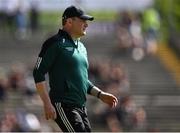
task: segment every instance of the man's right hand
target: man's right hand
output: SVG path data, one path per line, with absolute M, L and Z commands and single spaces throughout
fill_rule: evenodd
M 44 106 L 45 116 L 47 120 L 52 119 L 53 120 L 57 118 L 57 116 L 56 111 L 54 107 L 50 102 L 49 104 L 45 104 Z
M 54 107 L 51 102 L 50 98 L 48 94 L 48 92 L 46 88 L 46 83 L 47 82 L 44 81 L 36 83 L 36 87 L 37 91 L 41 98 L 44 104 L 44 108 L 45 116 L 47 120 L 51 119 L 55 120 L 53 119 L 56 119 L 57 115 L 56 116 L 56 111 Z

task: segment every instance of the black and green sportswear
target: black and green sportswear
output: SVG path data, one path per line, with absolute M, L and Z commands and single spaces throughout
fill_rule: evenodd
M 86 94 L 89 93 L 93 85 L 88 79 L 88 64 L 87 53 L 86 49 L 83 44 L 79 40 L 73 41 L 69 34 L 63 30 L 59 30 L 58 34 L 55 35 L 46 40 L 43 45 L 38 57 L 36 65 L 33 72 L 35 83 L 45 81 L 45 76 L 47 72 L 49 76 L 49 81 L 50 89 L 49 93 L 51 101 L 54 102 L 60 102 L 74 105 L 82 107 L 85 103 L 86 99 Z

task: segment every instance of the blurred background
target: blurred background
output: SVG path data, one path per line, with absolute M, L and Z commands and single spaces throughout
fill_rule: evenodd
M 46 131 L 50 132 L 61 131 L 53 121 L 45 121 L 42 103 L 36 92 L 32 75 L 32 71 L 42 44 L 50 36 L 57 33 L 59 28 L 61 28 L 61 18 L 63 10 L 68 6 L 73 5 L 79 6 L 95 17 L 94 21 L 89 23 L 87 34 L 82 40 L 87 48 L 88 52 L 90 66 L 89 71 L 89 77 L 92 82 L 105 91 L 109 92 L 117 96 L 119 100 L 118 106 L 114 109 L 110 109 L 100 101 L 95 98 L 88 96 L 87 106 L 93 132 L 126 132 L 130 131 L 135 132 L 161 132 L 166 131 L 171 132 L 180 132 L 180 38 L 180 0 L 98 0 L 4 0 L 0 0 L 0 131 L 3 132 L 30 132 L 34 131 L 41 132 Z

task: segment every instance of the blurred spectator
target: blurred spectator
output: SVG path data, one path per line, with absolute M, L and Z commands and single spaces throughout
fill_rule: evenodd
M 21 132 L 22 131 L 18 124 L 18 121 L 15 113 L 11 111 L 7 111 L 9 112 L 6 112 L 2 120 L 1 119 L 0 131 L 3 132 Z
M 134 131 L 146 131 L 147 129 L 147 120 L 146 111 L 141 107 L 139 108 L 138 109 L 135 114 L 135 126 L 133 130 Z
M 143 42 L 142 27 L 141 18 L 141 14 L 139 13 L 134 13 L 132 19 L 132 21 L 129 27 L 129 30 L 133 40 L 132 44 L 133 42 L 133 46 L 138 47 L 142 47 L 144 42 Z
M 4 31 L 3 32 L 5 31 L 6 23 L 6 17 L 7 19 L 6 12 L 6 2 L 8 1 L 4 0 L 1 0 L 2 5 L 1 3 L 0 8 L 0 31 Z
M 130 94 L 130 86 L 127 75 L 124 68 L 121 64 L 116 64 L 112 62 L 108 62 L 104 61 L 103 62 L 96 60 L 91 60 L 90 65 L 89 71 L 90 75 L 90 79 L 92 78 L 95 83 L 96 81 L 96 84 L 101 86 L 102 88 L 106 89 L 107 92 L 111 93 L 116 96 L 119 97 L 119 102 L 118 106 L 114 109 L 110 109 L 109 110 L 107 106 L 103 106 L 97 102 L 92 102 L 91 107 L 92 108 L 93 107 L 94 109 L 94 115 L 99 117 L 93 117 L 93 121 L 98 121 L 102 123 L 106 124 L 111 132 L 130 131 L 145 131 L 146 115 L 145 110 L 141 107 L 142 108 L 137 107 L 136 103 L 133 100 Z
M 4 101 L 6 98 L 7 93 L 6 95 L 7 92 L 7 87 L 5 79 L 4 79 L 0 77 L 0 101 Z
M 141 15 L 140 13 L 135 13 L 133 16 L 132 22 L 129 29 L 130 29 L 130 33 L 132 40 L 132 57 L 135 61 L 139 61 L 143 59 L 145 55 L 145 45 L 143 36 L 142 31 Z
M 119 12 L 118 21 L 118 25 L 127 29 L 128 29 L 130 25 L 132 20 L 131 19 L 131 13 L 127 11 L 121 11 L 123 12 Z
M 10 88 L 14 90 L 23 89 L 25 86 L 24 71 L 24 66 L 21 64 L 13 64 L 10 71 L 9 70 L 8 79 L 8 84 Z
M 23 132 L 37 132 L 41 130 L 40 125 L 40 123 L 36 115 L 28 112 L 22 108 L 18 108 L 16 111 L 16 116 L 18 120 L 18 124 Z
M 119 96 L 126 95 L 130 93 L 130 85 L 129 80 L 127 76 L 127 74 L 122 64 L 118 64 L 114 65 L 111 65 L 110 78 L 111 84 L 113 84 L 115 89 L 112 89 L 110 86 L 109 89 L 111 89 L 112 92 L 113 90 L 117 92 L 112 93 L 115 95 Z
M 34 31 L 38 30 L 39 24 L 39 12 L 38 7 L 39 9 L 38 4 L 39 6 L 39 1 L 37 0 L 31 0 L 30 7 L 30 26 L 31 32 L 36 32 Z
M 158 12 L 153 8 L 150 8 L 146 9 L 143 13 L 142 19 L 143 25 L 143 29 L 145 40 L 147 47 L 147 53 L 152 54 L 156 53 L 157 48 L 157 44 L 158 34 L 160 27 L 160 20 Z
M 29 65 L 26 69 L 25 73 L 24 74 L 24 78 L 25 82 L 24 91 L 27 96 L 32 96 L 37 93 L 36 92 L 33 76 L 32 73 L 32 69 L 34 69 L 30 66 Z
M 47 129 L 46 132 L 49 131 L 51 132 L 52 130 L 51 126 L 50 128 L 44 121 L 41 120 L 41 122 L 36 115 L 32 113 L 30 113 L 21 108 L 19 108 L 15 111 L 13 110 L 9 111 L 5 111 L 3 116 L 0 122 L 0 132 L 37 132 L 44 131 L 44 128 Z M 41 126 L 41 124 L 46 125 L 46 127 Z
M 123 27 L 118 27 L 117 30 L 117 34 L 118 44 L 117 45 L 119 50 L 123 52 L 124 53 L 125 51 L 126 53 L 128 49 L 132 46 L 132 42 L 131 37 L 128 30 Z
M 6 99 L 7 95 L 7 89 L 8 89 L 6 76 L 3 68 L 0 68 L 0 101 L 4 101 Z
M 16 21 L 16 28 L 17 26 L 16 35 L 17 39 L 23 40 L 27 38 L 27 15 L 29 8 L 29 3 L 27 1 L 21 0 L 16 1 L 18 2 L 17 8 Z
M 130 12 L 126 11 L 120 12 L 118 17 L 117 24 L 117 35 L 118 45 L 117 43 L 118 49 L 121 51 L 118 53 L 125 54 L 130 52 L 132 57 L 135 61 L 139 61 L 143 59 L 145 56 L 150 54 L 151 55 L 155 54 L 157 50 L 158 36 L 159 31 L 160 27 L 160 21 L 158 12 L 153 8 L 148 8 L 143 12 Z
M 6 2 L 4 2 L 4 9 L 5 15 L 4 13 L 5 17 L 5 23 L 7 24 L 7 28 L 11 31 L 9 32 L 14 34 L 15 29 L 16 25 L 16 19 L 18 7 L 18 0 L 6 0 Z
M 118 17 L 117 24 L 118 24 L 117 27 L 117 33 L 118 45 L 119 51 L 120 49 L 123 53 L 125 52 L 132 46 L 132 42 L 131 37 L 129 31 L 129 30 L 132 20 L 130 12 L 124 11 L 122 12 L 120 12 Z
M 117 117 L 114 113 L 110 113 L 112 114 L 109 114 L 106 118 L 107 125 L 111 133 L 112 132 L 123 132 L 123 129 L 121 124 L 117 118 Z
M 132 100 L 131 96 L 125 96 L 121 98 L 120 101 L 119 105 L 115 108 L 117 109 L 107 111 L 104 115 L 106 117 L 106 121 L 108 125 L 113 122 L 115 124 L 114 127 L 114 128 L 110 126 L 109 125 L 109 129 L 112 131 L 116 130 L 128 132 L 129 131 L 146 131 L 145 127 L 146 119 L 146 114 L 143 108 L 138 108 L 133 100 Z M 113 116 L 114 119 L 109 119 Z
M 121 93 L 125 94 L 129 92 L 129 87 L 130 87 L 129 83 L 128 78 L 122 65 L 113 63 L 114 62 L 106 61 L 107 62 L 103 61 L 103 62 L 98 60 L 94 61 L 91 60 L 90 62 L 89 73 L 91 81 L 97 82 L 95 83 L 102 88 L 106 89 L 105 90 L 110 92 L 114 94 L 115 95 L 119 95 Z

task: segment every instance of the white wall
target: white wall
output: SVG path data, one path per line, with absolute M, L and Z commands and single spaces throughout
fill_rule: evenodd
M 141 10 L 148 5 L 152 4 L 153 0 L 25 0 L 28 1 L 38 1 L 37 5 L 38 5 L 40 10 L 47 10 L 45 11 L 52 10 L 64 10 L 67 6 L 72 5 L 78 5 L 78 1 L 80 3 L 81 7 L 82 7 L 88 10 L 121 10 L 126 9 Z M 5 0 L 0 0 L 0 8 L 3 7 L 3 1 Z

